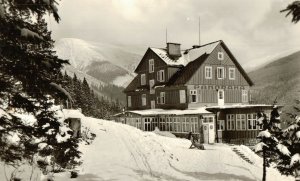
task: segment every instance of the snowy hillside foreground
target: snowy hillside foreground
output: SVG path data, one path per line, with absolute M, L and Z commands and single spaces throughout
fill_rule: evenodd
M 250 164 L 239 157 L 236 153 L 232 151 L 232 147 L 225 144 L 205 145 L 206 150 L 188 149 L 190 146 L 190 141 L 185 139 L 175 138 L 172 134 L 155 130 L 155 132 L 144 132 L 128 125 L 93 118 L 85 117 L 78 111 L 63 111 L 64 118 L 73 117 L 82 118 L 82 130 L 89 130 L 97 135 L 92 144 L 87 145 L 83 141 L 80 146 L 83 163 L 78 169 L 79 173 L 79 177 L 75 179 L 70 179 L 70 173 L 55 174 L 54 181 L 61 181 L 72 180 L 76 181 L 121 180 L 131 181 L 138 180 L 170 180 L 174 181 L 185 180 L 261 180 L 262 174 L 262 160 L 246 146 L 234 146 L 246 155 L 254 164 Z M 290 180 L 294 180 L 293 178 L 282 176 L 275 169 L 268 169 L 267 180 L 275 181 Z M 21 171 L 20 175 L 23 180 L 28 180 L 32 169 L 25 166 Z M 0 180 L 6 180 L 2 163 L 0 163 Z M 33 175 L 34 180 L 40 180 L 40 172 L 36 169 Z M 9 177 L 12 170 L 6 166 L 6 172 Z
M 126 180 L 130 181 L 135 180 L 191 180 L 261 180 L 262 174 L 262 160 L 246 146 L 235 146 L 245 153 L 254 164 L 250 164 L 243 160 L 232 151 L 232 147 L 225 144 L 205 145 L 206 150 L 188 149 L 191 141 L 184 139 L 165 137 L 158 135 L 153 132 L 144 132 L 128 125 L 92 118 L 85 117 L 83 120 L 83 126 L 91 129 L 91 131 L 97 135 L 95 139 L 91 145 L 81 145 L 80 149 L 83 153 L 82 158 L 84 162 L 79 171 L 79 177 L 75 179 L 69 179 L 69 174 L 65 173 L 56 176 L 55 180 L 61 181 L 70 180 Z M 293 178 L 283 176 L 274 169 L 268 169 L 267 180 L 273 181 L 294 180 Z

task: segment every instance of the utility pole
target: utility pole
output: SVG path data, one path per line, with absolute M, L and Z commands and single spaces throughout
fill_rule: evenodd
M 199 28 L 198 26 L 199 30 L 199 36 L 198 34 L 199 38 L 199 46 L 201 46 L 201 35 L 200 24 L 201 26 L 200 21 L 200 15 L 199 17 Z

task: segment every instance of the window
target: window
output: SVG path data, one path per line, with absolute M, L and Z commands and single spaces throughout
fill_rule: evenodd
M 218 126 L 217 124 L 218 127 L 219 132 L 220 131 L 225 130 L 225 125 L 224 120 L 218 120 Z
M 224 79 L 224 67 L 217 67 L 217 78 L 220 79 Z
M 229 68 L 229 79 L 231 80 L 235 80 L 235 68 Z
M 212 79 L 212 67 L 210 66 L 205 66 L 205 79 Z
M 180 98 L 180 103 L 186 103 L 186 91 L 184 90 L 179 90 Z
M 154 71 L 154 59 L 150 59 L 149 62 L 149 73 L 155 72 Z
M 146 83 L 146 75 L 145 74 L 141 74 L 141 85 L 145 85 Z
M 146 106 L 146 94 L 142 94 L 142 106 Z
M 257 115 L 255 114 L 248 114 L 247 117 L 248 125 L 248 129 L 251 130 L 256 130 L 257 128 Z
M 187 120 L 183 117 L 181 118 L 179 119 L 181 119 L 182 127 L 182 132 L 187 132 Z
M 198 121 L 197 117 L 192 117 L 190 118 L 191 132 L 197 132 L 198 130 Z
M 180 132 L 180 128 L 181 130 L 179 120 L 180 119 L 176 118 L 171 119 L 173 120 L 174 126 L 174 131 L 176 132 Z
M 155 82 L 153 78 L 152 80 L 149 80 L 150 94 L 154 94 L 155 93 L 154 86 Z
M 236 117 L 236 129 L 239 130 L 246 130 L 246 118 L 245 114 L 237 114 Z
M 227 130 L 235 130 L 235 125 L 234 114 L 228 114 L 226 115 L 227 119 Z
M 128 96 L 127 99 L 128 103 L 128 107 L 131 107 L 132 105 L 131 100 L 131 96 Z
M 161 104 L 165 104 L 165 92 L 160 92 L 160 102 Z
M 157 71 L 157 80 L 160 82 L 164 82 L 165 81 L 165 77 L 164 70 L 159 70 L 161 71 Z
M 242 90 L 242 102 L 244 103 L 248 102 L 248 91 L 246 90 Z
M 190 90 L 190 94 L 191 100 L 192 103 L 196 103 L 197 101 L 197 90 Z
M 218 60 L 224 60 L 224 53 L 222 52 L 218 52 Z
M 204 123 L 213 123 L 214 117 L 212 116 L 208 116 L 210 117 L 204 117 L 203 122 Z

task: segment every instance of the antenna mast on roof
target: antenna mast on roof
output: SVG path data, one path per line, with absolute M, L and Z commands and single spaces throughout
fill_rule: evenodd
M 200 33 L 201 35 L 200 26 L 200 15 L 199 17 L 199 46 L 201 46 L 201 40 L 200 37 L 201 39 Z
M 166 45 L 168 42 L 168 31 L 166 27 Z

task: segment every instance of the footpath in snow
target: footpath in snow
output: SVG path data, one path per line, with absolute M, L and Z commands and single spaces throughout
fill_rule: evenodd
M 187 180 L 191 181 L 196 180 L 261 180 L 262 172 L 260 158 L 251 153 L 243 147 L 239 148 L 250 154 L 249 158 L 252 159 L 253 164 L 248 163 L 231 150 L 233 148 L 225 144 L 205 145 L 206 150 L 188 149 L 191 141 L 184 139 L 165 137 L 156 134 L 152 132 L 144 132 L 133 127 L 114 122 L 85 117 L 82 121 L 83 126 L 88 128 L 97 135 L 91 146 L 82 144 L 80 148 L 83 153 L 82 158 L 84 162 L 79 170 L 79 177 L 75 179 L 70 179 L 68 174 L 62 174 L 55 177 L 55 180 L 61 181 L 72 180 L 84 181 L 109 180 L 124 180 L 128 181 L 141 180 L 167 180 L 178 181 Z M 283 176 L 274 169 L 268 169 L 267 180 L 274 181 L 293 180 L 293 178 Z

